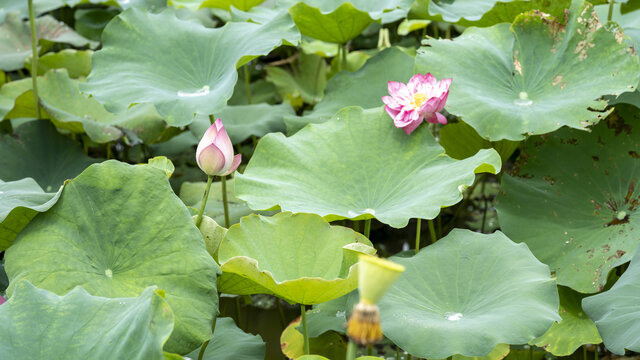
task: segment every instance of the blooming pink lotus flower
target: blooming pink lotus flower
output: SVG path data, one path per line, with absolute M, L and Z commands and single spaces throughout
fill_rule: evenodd
M 424 120 L 430 123 L 439 123 L 446 124 L 446 119 L 443 115 L 439 113 L 443 109 L 447 99 L 452 79 L 445 79 L 438 81 L 429 72 L 425 75 L 417 74 L 412 77 L 406 85 L 400 82 L 388 81 L 388 89 L 390 96 L 386 96 L 382 97 L 382 101 L 386 104 L 385 109 L 389 115 L 393 118 L 395 126 L 403 129 L 408 134 L 414 131 L 420 124 Z
M 209 176 L 225 176 L 235 171 L 241 162 L 241 154 L 234 155 L 233 146 L 221 120 L 217 119 L 206 131 L 198 145 L 196 152 L 196 158 L 198 166 Z

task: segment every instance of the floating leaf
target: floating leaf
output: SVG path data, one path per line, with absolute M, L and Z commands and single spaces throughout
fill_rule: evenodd
M 362 110 L 360 107 L 343 108 L 330 122 L 310 125 L 288 139 L 281 134 L 270 134 L 262 138 L 244 173 L 236 175 L 236 194 L 254 209 L 268 209 L 278 205 L 285 211 L 316 213 L 331 221 L 338 219 L 376 219 L 397 228 L 406 226 L 410 218 L 434 219 L 443 206 L 450 206 L 462 200 L 461 190 L 473 183 L 476 172 L 499 172 L 501 164 L 499 156 L 493 149 L 482 150 L 472 157 L 461 161 L 456 161 L 444 155 L 444 151 L 433 138 L 427 126 L 423 126 L 410 136 L 394 127 L 392 119 L 381 109 Z
M 582 300 L 585 296 L 566 287 L 559 287 L 560 310 L 558 311 L 563 321 L 554 323 L 544 335 L 530 342 L 532 344 L 542 348 L 556 356 L 568 356 L 572 354 L 581 346 L 585 344 L 600 344 L 602 340 L 596 328 L 596 324 L 586 315 L 582 308 Z
M 265 344 L 259 335 L 247 334 L 237 327 L 232 318 L 217 318 L 213 337 L 208 345 L 202 358 L 204 360 L 253 360 L 265 358 L 266 348 Z M 192 359 L 199 359 L 200 347 L 186 356 Z
M 395 257 L 394 261 L 406 267 L 405 271 L 391 289 L 379 302 L 383 332 L 393 342 L 414 356 L 440 359 L 457 354 L 475 357 L 488 355 L 498 344 L 525 344 L 544 333 L 555 321 L 560 320 L 558 313 L 558 295 L 555 281 L 551 279 L 548 267 L 537 260 L 524 244 L 515 244 L 500 232 L 489 235 L 479 234 L 468 230 L 454 229 L 449 235 L 410 258 Z
M 7 13 L 4 23 L 0 23 L 0 38 L 4 39 L 0 44 L 0 70 L 11 71 L 18 70 L 23 68 L 25 59 L 31 54 L 31 41 L 29 24 L 28 20 L 23 20 L 21 16 L 16 12 Z M 93 47 L 98 44 L 92 42 L 77 34 L 73 30 L 63 23 L 48 15 L 36 19 L 36 25 L 40 47 L 48 43 L 66 43 L 78 47 L 89 45 Z
M 143 290 L 139 297 L 110 299 L 92 296 L 79 286 L 62 297 L 48 291 L 36 288 L 27 281 L 22 281 L 14 287 L 14 294 L 5 305 L 0 306 L 0 353 L 10 359 L 41 359 L 62 356 L 69 359 L 165 359 L 162 348 L 171 333 L 174 323 L 174 317 L 170 307 L 164 300 L 164 292 L 150 287 Z
M 630 265 L 610 290 L 584 299 L 582 303 L 584 310 L 595 323 L 608 350 L 619 355 L 625 355 L 625 349 L 640 352 L 640 247 L 636 251 Z
M 203 115 L 215 114 L 223 108 L 232 94 L 237 78 L 236 66 L 240 66 L 257 56 L 266 54 L 282 43 L 282 39 L 291 29 L 283 16 L 263 25 L 251 23 L 229 23 L 220 28 L 210 29 L 191 21 L 178 19 L 172 10 L 168 9 L 158 14 L 152 14 L 132 8 L 124 12 L 109 23 L 103 34 L 103 48 L 94 54 L 92 71 L 82 89 L 96 97 L 109 110 L 117 113 L 124 111 L 133 103 L 153 103 L 168 123 L 174 126 L 182 126 L 191 123 L 196 113 Z
M 373 254 L 375 250 L 367 238 L 351 229 L 339 226 L 331 226 L 319 216 L 311 214 L 278 213 L 272 217 L 253 215 L 241 219 L 239 223 L 230 228 L 225 239 L 218 250 L 219 260 L 223 273 L 220 282 L 220 292 L 239 294 L 271 293 L 292 303 L 313 304 L 325 302 L 339 297 L 357 288 L 357 273 L 354 266 L 357 262 L 357 254 L 364 253 Z
M 501 24 L 486 29 L 468 28 L 463 35 L 453 40 L 428 40 L 428 47 L 422 47 L 416 59 L 416 70 L 421 73 L 430 72 L 438 78 L 449 77 L 454 78 L 446 108 L 450 113 L 460 116 L 483 137 L 493 141 L 502 139 L 521 140 L 527 134 L 541 134 L 553 131 L 563 126 L 583 129 L 603 118 L 606 101 L 596 99 L 603 95 L 614 94 L 636 89 L 640 64 L 628 44 L 614 32 L 602 27 L 594 15 L 592 6 L 579 0 L 573 0 L 566 26 L 540 12 L 532 12 L 518 17 L 513 25 Z
M 560 285 L 568 286 L 580 292 L 589 293 L 599 291 L 605 283 L 610 269 L 628 261 L 632 252 L 640 243 L 637 233 L 640 222 L 640 215 L 636 209 L 640 202 L 640 188 L 635 187 L 640 179 L 640 170 L 636 165 L 640 156 L 640 138 L 630 125 L 619 121 L 615 123 L 602 123 L 593 128 L 591 134 L 566 128 L 542 138 L 533 138 L 527 142 L 513 176 L 503 176 L 497 208 L 499 220 L 503 231 L 514 241 L 526 243 L 539 260 L 547 264 L 555 272 Z
M 286 116 L 285 121 L 288 133 L 294 133 L 309 123 L 322 123 L 332 118 L 341 108 L 349 106 L 359 106 L 366 109 L 380 107 L 382 103 L 381 98 L 388 94 L 387 82 L 394 81 L 407 82 L 413 74 L 412 68 L 414 59 L 396 47 L 385 50 L 368 60 L 362 69 L 356 72 L 339 72 L 327 82 L 324 99 L 315 106 L 313 111 L 305 113 L 303 117 L 291 116 Z
M 58 202 L 47 212 L 34 219 L 18 236 L 15 242 L 5 253 L 5 267 L 10 280 L 9 295 L 20 279 L 27 279 L 39 287 L 63 295 L 80 284 L 90 293 L 97 296 L 114 297 L 135 296 L 148 286 L 157 285 L 166 291 L 166 299 L 176 315 L 175 328 L 164 350 L 183 354 L 191 351 L 209 337 L 212 318 L 217 313 L 216 273 L 220 270 L 206 250 L 200 233 L 194 225 L 189 212 L 174 194 L 164 172 L 150 166 L 133 166 L 112 160 L 93 165 L 66 185 Z
M 38 58 L 38 76 L 44 75 L 48 71 L 52 69 L 66 69 L 71 78 L 87 77 L 91 70 L 91 57 L 93 54 L 93 50 L 80 51 L 72 49 L 66 49 L 56 53 L 48 53 Z M 25 61 L 25 67 L 31 72 L 31 55 Z
M 119 114 L 114 114 L 107 111 L 104 106 L 93 98 L 84 96 L 78 88 L 81 83 L 75 80 L 70 79 L 65 69 L 49 71 L 38 83 L 38 91 L 41 101 L 42 108 L 50 115 L 54 124 L 59 128 L 68 130 L 74 133 L 86 133 L 94 142 L 103 143 L 114 141 L 125 135 L 133 135 L 146 143 L 157 142 L 167 127 L 164 121 L 151 104 L 137 104 Z
M 57 133 L 56 129 L 46 120 L 28 122 L 16 128 L 14 135 L 6 135 L 0 138 L 0 179 L 7 181 L 14 181 L 29 177 L 34 179 L 42 189 L 47 192 L 55 191 L 63 184 L 65 180 L 73 178 L 96 160 L 90 158 L 83 153 L 82 148 L 78 143 Z
M 14 239 L 17 235 L 38 213 L 46 211 L 54 205 L 60 196 L 61 189 L 56 193 L 45 193 L 37 183 L 32 178 L 26 178 L 20 180 L 9 182 L 0 181 L 0 251 L 4 251 L 12 244 Z

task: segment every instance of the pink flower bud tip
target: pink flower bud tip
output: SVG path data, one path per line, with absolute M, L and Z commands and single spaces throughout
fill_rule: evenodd
M 235 171 L 241 162 L 241 154 L 234 155 L 234 151 L 233 146 L 221 120 L 217 119 L 206 131 L 198 145 L 196 152 L 196 161 L 201 170 L 210 176 L 225 176 Z

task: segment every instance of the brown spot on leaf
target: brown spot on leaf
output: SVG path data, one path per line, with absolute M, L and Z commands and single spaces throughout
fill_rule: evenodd
M 546 176 L 543 176 L 543 180 L 544 180 L 550 184 L 550 185 L 554 185 L 556 181 L 554 178 L 548 175 L 544 175 Z
M 607 261 L 609 261 L 616 258 L 618 259 L 622 257 L 626 252 L 622 250 L 617 250 L 616 253 L 607 258 Z
M 517 59 L 519 51 L 517 49 L 514 54 L 514 63 L 513 61 L 515 71 L 517 71 L 521 76 L 522 74 L 522 66 L 518 58 Z
M 592 155 L 592 159 L 595 161 L 599 161 L 600 160 L 599 157 L 594 155 L 593 157 Z
M 628 153 L 632 158 L 636 159 L 640 159 L 640 154 L 639 154 L 635 151 L 631 150 L 633 151 L 629 151 Z
M 555 76 L 552 82 L 553 87 L 554 86 L 557 86 L 562 81 L 563 77 L 562 75 L 558 75 L 556 76 Z

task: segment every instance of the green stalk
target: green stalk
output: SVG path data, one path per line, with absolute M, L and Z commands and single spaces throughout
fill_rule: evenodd
M 346 356 L 346 360 L 355 360 L 356 358 L 356 354 L 357 348 L 355 343 L 351 341 L 349 341 L 347 347 Z
M 228 203 L 227 195 L 226 180 L 226 176 L 221 176 L 222 188 L 222 197 L 224 210 L 225 226 L 227 228 L 229 228 L 230 224 L 229 216 Z
M 246 63 L 243 67 L 244 74 L 245 86 L 246 93 L 248 104 L 252 104 L 252 97 L 250 85 L 250 72 L 247 64 Z
M 112 153 L 111 144 L 109 141 L 106 145 L 106 159 L 108 160 L 112 158 Z
M 276 298 L 277 309 L 278 309 L 280 317 L 281 323 L 283 330 L 286 326 L 286 322 L 284 312 L 281 304 L 281 300 L 278 298 Z
M 599 345 L 595 345 L 594 358 L 594 360 L 598 360 L 599 350 Z
M 373 347 L 372 345 L 368 345 L 367 348 L 367 354 L 368 356 L 372 356 L 373 352 Z
M 433 220 L 428 220 L 428 226 L 432 242 L 433 243 L 435 243 L 438 239 L 435 230 Z
M 203 217 L 204 211 L 209 194 L 209 193 L 213 178 L 213 176 L 208 176 L 208 178 L 203 198 L 202 203 L 200 207 L 198 215 L 196 219 L 195 225 L 199 228 Z
M 396 346 L 396 360 L 400 360 L 400 348 Z
M 342 45 L 342 65 L 341 69 L 346 71 L 347 69 L 347 60 L 348 50 L 347 45 L 346 43 Z
M 613 11 L 615 0 L 610 0 L 608 12 L 608 22 L 612 21 Z
M 353 222 L 353 230 L 357 232 L 360 232 L 360 221 L 356 220 L 351 221 Z
M 209 116 L 210 124 L 214 124 L 215 120 L 215 118 L 213 114 L 210 114 Z
M 418 218 L 417 221 L 416 230 L 415 247 L 415 251 L 416 255 L 419 251 L 420 247 L 421 227 L 421 219 Z
M 214 334 L 217 317 L 214 317 L 212 326 L 211 330 L 212 334 L 210 339 L 204 342 L 201 348 L 198 356 L 198 360 L 202 360 L 206 349 L 209 343 L 211 338 L 213 338 L 213 334 Z
M 587 360 L 587 349 L 586 345 L 581 346 L 583 347 L 583 360 Z
M 366 221 L 365 219 L 364 232 L 363 234 L 368 238 L 370 237 L 371 219 L 367 219 Z
M 32 83 L 32 89 L 34 97 L 34 101 L 36 109 L 37 118 L 41 120 L 41 113 L 39 101 L 38 91 L 37 84 L 38 62 L 37 38 L 37 34 L 35 22 L 35 16 L 33 4 L 33 0 L 28 0 L 29 15 L 31 35 L 32 55 L 31 71 Z
M 301 321 L 303 329 L 304 345 L 304 354 L 309 356 L 310 352 L 309 340 L 308 331 L 306 317 L 306 309 L 304 304 L 300 304 L 301 310 Z

